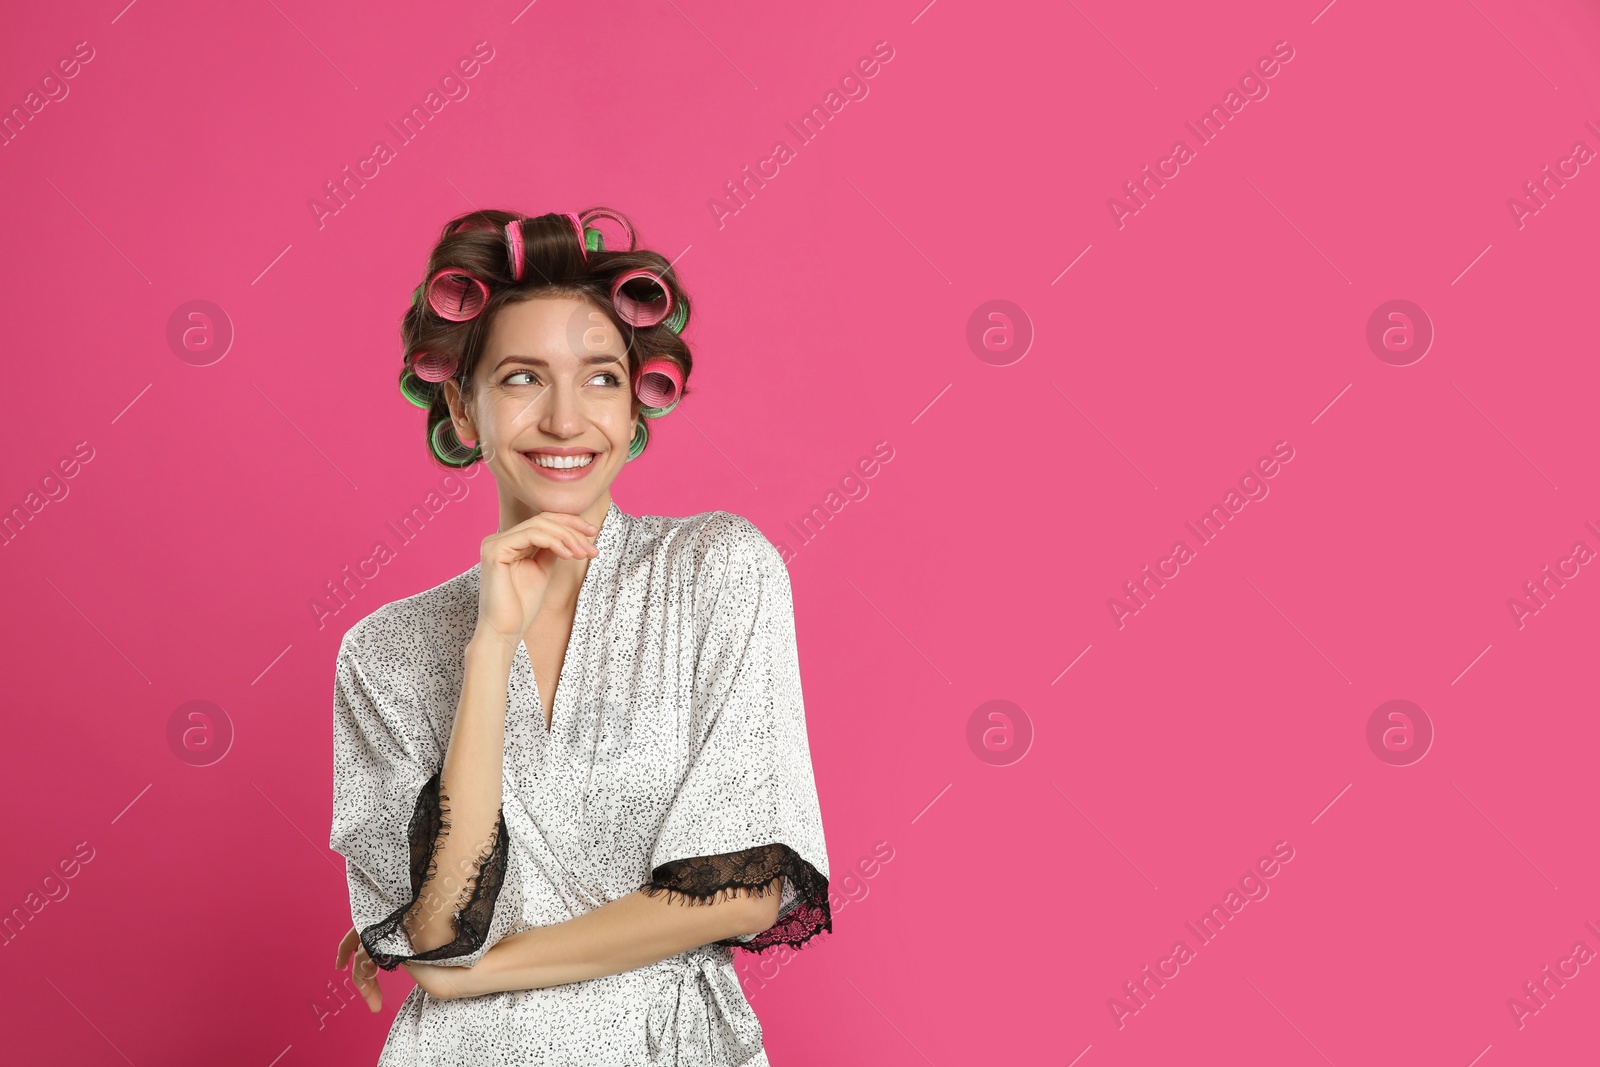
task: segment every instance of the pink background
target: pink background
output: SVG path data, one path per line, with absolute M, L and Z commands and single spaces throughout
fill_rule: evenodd
M 481 475 L 320 629 L 308 604 L 442 483 L 421 442 L 422 418 L 396 391 L 397 322 L 442 220 L 475 205 L 539 212 L 614 204 L 677 266 L 695 300 L 693 393 L 613 490 L 633 514 L 737 511 L 790 552 L 812 745 L 837 893 L 834 932 L 784 962 L 741 961 L 774 1064 L 1553 1064 L 1594 1055 L 1600 965 L 1563 962 L 1579 940 L 1599 952 L 1600 864 L 1594 837 L 1595 666 L 1600 581 L 1571 549 L 1600 549 L 1592 309 L 1600 176 L 1587 164 L 1520 226 L 1507 201 L 1583 142 L 1600 150 L 1600 16 L 1591 2 L 1056 4 L 663 2 L 328 6 L 301 0 L 225 5 L 109 2 L 38 7 L 0 41 L 0 106 L 15 107 L 80 40 L 94 55 L 1 151 L 11 360 L 0 507 L 41 506 L 0 551 L 9 691 L 3 782 L 9 821 L 0 910 L 23 909 L 0 953 L 8 1049 L 19 1063 L 371 1064 L 409 980 L 389 974 L 382 1016 L 340 998 L 332 956 L 349 919 L 341 859 L 328 849 L 332 659 L 341 633 L 367 612 L 465 571 L 496 518 L 492 483 Z M 1107 605 L 1281 440 L 1294 459 L 1122 627 Z M 1437 334 L 1421 361 L 1395 367 L 1367 346 L 1368 317 L 1392 298 L 1419 304 Z M 1419 763 L 1391 766 L 1367 745 L 1367 720 L 1391 698 L 1418 704 L 1437 735 Z M 236 335 L 224 358 L 196 367 L 168 346 L 168 317 L 197 298 L 220 305 Z M 217 704 L 235 736 L 221 761 L 194 767 L 174 755 L 167 723 L 191 699 Z M 976 308 L 998 298 L 1022 307 L 1036 336 L 1022 359 L 980 360 L 965 338 Z M 1281 840 L 1294 855 L 1204 948 L 1186 929 Z M 1281 40 L 1294 54 L 1209 145 L 1186 130 Z M 494 55 L 410 144 L 387 129 L 482 40 Z M 787 130 L 882 40 L 894 54 L 809 145 Z M 1119 229 L 1107 202 L 1182 137 L 1197 154 Z M 1022 750 L 968 745 L 969 719 L 988 700 L 1014 701 L 1034 735 Z M 307 202 L 384 138 L 396 155 L 320 227 Z M 782 138 L 795 156 L 721 224 L 708 202 Z M 1141 1007 L 1123 988 L 1182 938 L 1196 954 Z M 1520 625 L 1508 602 L 1548 564 L 1578 573 Z M 844 480 L 858 494 L 807 544 L 788 527 Z M 1577 975 L 1520 1022 L 1508 1003 L 1548 965 Z M 861 484 L 845 477 L 882 440 L 894 457 Z M 51 480 L 79 441 L 93 459 Z M 76 846 L 93 858 L 52 880 Z

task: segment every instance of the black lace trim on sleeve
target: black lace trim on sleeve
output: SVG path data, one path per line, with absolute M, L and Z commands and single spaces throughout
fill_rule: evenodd
M 448 943 L 408 957 L 374 951 L 373 946 L 391 935 L 419 902 L 422 884 L 436 875 L 438 846 L 450 829 L 448 798 L 440 789 L 440 774 L 436 772 L 421 789 L 409 827 L 411 899 L 390 915 L 362 931 L 361 939 L 371 959 L 383 970 L 394 970 L 400 963 L 410 960 L 425 962 L 469 954 L 484 944 L 505 875 L 507 858 L 507 832 L 502 808 L 489 845 L 477 858 L 471 873 L 464 880 L 467 897 L 455 915 L 457 936 Z
M 652 896 L 665 894 L 668 899 L 690 904 L 709 904 L 737 895 L 763 896 L 782 889 L 784 883 L 774 882 L 781 875 L 793 889 L 795 900 L 771 927 L 748 940 L 728 939 L 716 943 L 758 952 L 777 945 L 799 946 L 818 933 L 832 930 L 827 879 L 788 846 L 776 843 L 730 853 L 681 859 L 657 866 L 643 892 Z

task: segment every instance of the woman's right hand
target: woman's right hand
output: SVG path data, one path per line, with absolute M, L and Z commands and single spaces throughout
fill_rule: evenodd
M 592 541 L 600 528 L 574 514 L 544 511 L 507 530 L 490 535 L 483 540 L 478 617 L 474 637 L 503 641 L 513 650 L 524 637 L 540 610 L 556 560 L 591 558 L 599 554 Z
M 336 954 L 336 970 L 342 971 L 353 960 L 351 972 L 357 992 L 363 997 L 371 1012 L 378 1012 L 382 1005 L 382 992 L 376 976 L 378 969 L 361 942 L 358 930 L 353 927 L 342 939 Z

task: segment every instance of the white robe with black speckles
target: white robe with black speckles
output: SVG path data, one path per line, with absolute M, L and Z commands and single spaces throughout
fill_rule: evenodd
M 771 542 L 749 520 L 721 510 L 683 518 L 630 515 L 611 503 L 584 578 L 547 733 L 526 645 L 519 645 L 508 679 L 502 808 L 507 834 L 505 875 L 484 940 L 467 954 L 428 962 L 468 967 L 507 935 L 568 920 L 643 887 L 662 863 L 782 842 L 826 880 L 828 864 L 804 717 L 788 570 Z M 334 706 L 334 799 L 331 847 L 345 856 L 353 923 L 365 932 L 415 900 L 408 826 L 424 786 L 442 765 L 459 699 L 465 646 L 476 623 L 479 565 L 454 579 L 376 610 L 346 633 L 338 653 Z M 441 1001 L 414 987 L 394 1018 L 378 1067 L 766 1065 L 761 1026 L 741 991 L 728 944 L 712 944 L 627 973 L 552 987 Z M 402 927 L 367 948 L 405 958 L 414 954 Z M 783 914 L 803 903 L 785 878 Z

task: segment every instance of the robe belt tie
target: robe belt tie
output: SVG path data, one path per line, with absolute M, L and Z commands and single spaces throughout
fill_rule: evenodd
M 733 1067 L 754 1057 L 763 1048 L 761 1026 L 744 996 L 723 948 L 703 945 L 665 961 L 677 978 L 663 984 L 647 1016 L 647 1048 L 650 1067 L 710 1067 L 718 1064 Z

